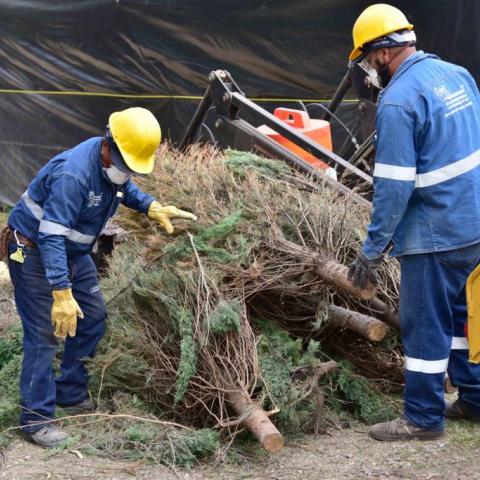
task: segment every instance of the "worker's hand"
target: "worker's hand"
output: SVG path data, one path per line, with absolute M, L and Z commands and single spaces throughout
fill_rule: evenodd
M 54 300 L 51 313 L 51 318 L 54 329 L 54 335 L 62 339 L 66 339 L 67 333 L 70 337 L 74 337 L 76 333 L 77 321 L 77 317 L 84 319 L 84 315 L 77 302 L 73 297 L 71 288 L 60 290 L 53 290 L 52 293 Z
M 377 269 L 385 257 L 381 256 L 371 259 L 367 259 L 363 253 L 362 253 L 350 264 L 348 274 L 348 280 L 352 282 L 353 286 L 360 289 L 364 289 L 368 288 L 369 284 L 376 286 L 378 281 Z
M 154 200 L 150 206 L 148 212 L 148 218 L 152 220 L 156 221 L 165 229 L 167 233 L 171 234 L 174 230 L 173 226 L 170 220 L 173 218 L 179 218 L 193 220 L 197 220 L 197 216 L 191 213 L 181 210 L 174 206 L 166 206 L 162 207 L 160 203 Z

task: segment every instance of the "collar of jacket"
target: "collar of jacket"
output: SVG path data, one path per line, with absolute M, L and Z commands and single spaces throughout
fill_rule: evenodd
M 405 59 L 400 65 L 392 77 L 386 88 L 383 91 L 383 92 L 390 88 L 392 84 L 394 84 L 397 79 L 406 71 L 413 65 L 428 58 L 432 58 L 439 59 L 438 55 L 426 53 L 423 51 L 419 50 Z

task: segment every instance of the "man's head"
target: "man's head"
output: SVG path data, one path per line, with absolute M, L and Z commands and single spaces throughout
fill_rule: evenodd
M 131 175 L 138 174 L 143 175 L 151 173 L 154 167 L 155 153 L 161 140 L 161 131 L 158 122 L 149 110 L 139 107 L 133 107 L 119 112 L 115 112 L 110 115 L 105 135 L 102 142 L 101 153 L 102 164 L 111 180 L 115 183 L 124 183 Z
M 405 58 L 415 52 L 416 37 L 413 28 L 403 13 L 395 7 L 385 4 L 375 4 L 365 9 L 355 22 L 353 29 L 353 38 L 354 48 L 350 54 L 349 60 L 354 63 L 366 60 L 378 73 L 384 86 Z

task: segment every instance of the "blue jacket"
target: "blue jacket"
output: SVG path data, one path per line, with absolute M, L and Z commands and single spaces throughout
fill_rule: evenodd
M 379 104 L 376 121 L 377 134 L 376 157 L 374 173 L 374 195 L 372 216 L 363 250 L 367 258 L 377 257 L 393 243 L 393 248 L 390 253 L 394 256 L 452 250 L 480 242 L 480 95 L 474 79 L 464 68 L 442 61 L 435 56 L 419 51 L 407 58 L 400 66 L 383 92 Z
M 109 181 L 103 170 L 100 157 L 101 137 L 96 137 L 85 141 L 77 146 L 54 157 L 40 170 L 10 214 L 8 222 L 11 227 L 38 244 L 49 283 L 56 289 L 66 288 L 72 285 L 69 277 L 68 258 L 90 252 L 108 219 L 114 215 L 120 203 L 145 214 L 154 198 L 140 191 L 136 185 L 130 180 L 120 187 Z

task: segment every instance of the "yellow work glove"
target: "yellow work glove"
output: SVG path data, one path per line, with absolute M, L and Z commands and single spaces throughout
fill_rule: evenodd
M 70 337 L 74 337 L 76 333 L 77 321 L 77 317 L 84 319 L 84 315 L 77 302 L 73 297 L 71 288 L 60 290 L 53 290 L 52 293 L 54 300 L 51 313 L 52 324 L 55 330 L 54 335 L 65 340 L 67 333 Z
M 148 212 L 148 218 L 157 222 L 170 234 L 173 233 L 174 229 L 170 219 L 175 218 L 179 218 L 191 220 L 197 220 L 197 216 L 191 213 L 181 210 L 174 206 L 162 206 L 159 202 L 155 201 L 151 203 Z

